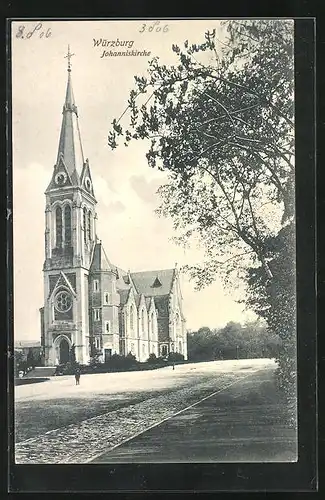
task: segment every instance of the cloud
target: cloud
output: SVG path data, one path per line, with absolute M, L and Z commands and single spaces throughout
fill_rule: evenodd
M 126 209 L 125 205 L 120 201 L 115 201 L 117 202 L 113 202 L 108 205 L 108 208 L 111 213 L 119 214 L 125 211 Z
M 128 65 L 120 57 L 104 62 L 94 56 L 94 51 L 88 39 L 80 35 L 86 30 L 95 30 L 99 37 L 108 29 L 112 39 L 130 36 L 130 22 L 55 21 L 51 29 L 57 35 L 42 45 L 33 36 L 26 45 L 13 36 L 12 94 L 13 98 L 13 167 L 14 269 L 15 338 L 39 339 L 40 333 L 39 307 L 43 305 L 44 218 L 45 200 L 44 192 L 50 180 L 57 152 L 66 84 L 66 66 L 62 49 L 68 42 L 78 49 L 78 59 L 73 68 L 73 86 L 80 119 L 81 134 L 85 156 L 89 157 L 97 204 L 98 221 L 97 230 L 110 260 L 124 268 L 134 270 L 170 267 L 177 261 L 179 266 L 201 260 L 203 256 L 193 247 L 185 251 L 169 241 L 173 233 L 172 221 L 156 217 L 154 210 L 159 201 L 157 188 L 166 182 L 166 173 L 149 167 L 145 155 L 148 149 L 147 141 L 132 141 L 128 148 L 121 147 L 113 151 L 108 148 L 107 135 L 114 117 L 119 117 L 125 108 L 129 94 L 134 82 L 134 74 L 144 74 L 147 69 L 147 58 L 129 58 Z M 241 318 L 241 310 L 231 299 L 227 299 L 218 282 L 201 292 L 194 292 L 192 283 L 184 282 L 184 306 L 189 328 L 197 328 L 205 324 L 213 327 L 220 323 Z M 137 43 L 143 43 L 143 36 L 147 36 L 153 54 L 159 56 L 164 64 L 174 64 L 176 55 L 165 47 L 173 43 L 180 44 L 189 37 L 196 43 L 203 39 L 207 24 L 207 20 L 170 21 L 170 31 L 165 33 L 166 43 L 162 45 L 160 37 L 135 33 Z M 220 22 L 211 20 L 209 29 L 218 28 Z M 29 92 L 26 100 L 26 91 L 37 87 L 37 92 Z
M 109 206 L 116 195 L 115 194 L 113 190 L 109 187 L 108 183 L 102 176 L 96 175 L 95 175 L 93 179 L 94 189 L 94 193 L 96 198 L 98 202 L 106 206 Z
M 161 184 L 161 180 L 153 179 L 149 181 L 142 175 L 138 176 L 132 176 L 129 181 L 132 188 L 141 200 L 147 203 L 152 204 L 156 204 L 158 199 L 157 190 Z
M 40 164 L 32 163 L 23 168 L 15 168 L 13 172 L 13 243 L 14 273 L 14 320 L 15 338 L 39 339 L 40 333 L 40 326 L 39 309 L 43 304 L 43 288 L 42 269 L 44 258 L 44 219 L 45 199 L 44 192 L 48 184 L 51 173 Z
M 153 205 L 144 202 L 131 186 L 131 182 L 120 183 L 120 191 L 116 193 L 110 189 L 110 184 L 102 176 L 94 176 L 94 188 L 98 203 L 98 235 L 103 242 L 110 260 L 124 268 L 136 271 L 140 270 L 172 267 L 176 261 L 180 267 L 186 263 L 199 262 L 202 257 L 201 252 L 194 248 L 185 250 L 169 241 L 173 233 L 172 222 L 164 218 L 159 218 L 155 215 Z M 44 215 L 45 199 L 44 194 L 51 172 L 40 164 L 32 163 L 23 168 L 14 169 L 14 208 L 13 212 L 14 230 L 14 269 L 15 337 L 21 339 L 40 339 L 39 308 L 43 305 L 43 287 L 42 268 L 44 257 Z M 212 328 L 222 325 L 231 320 L 238 321 L 245 319 L 250 316 L 242 311 L 242 307 L 234 302 L 233 297 L 227 296 L 218 281 L 200 292 L 194 291 L 194 284 L 184 275 L 182 282 L 184 301 L 184 309 L 188 328 L 196 329 L 204 324 Z M 137 187 L 144 186 L 154 191 L 158 181 L 152 179 L 148 182 L 141 175 L 132 177 Z

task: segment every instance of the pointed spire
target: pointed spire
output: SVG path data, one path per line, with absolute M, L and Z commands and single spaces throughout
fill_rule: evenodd
M 66 96 L 64 106 L 65 110 L 69 110 L 77 114 L 78 116 L 77 108 L 75 104 L 72 86 L 71 75 L 70 70 L 67 71 L 69 71 L 68 76 L 68 80 L 66 92 Z
M 65 57 L 66 58 L 68 59 L 68 67 L 67 71 L 70 72 L 71 72 L 71 57 L 75 55 L 76 54 L 71 53 L 70 50 L 70 46 L 68 43 L 68 52 Z
M 78 119 L 78 113 L 74 98 L 71 75 L 71 62 L 70 60 L 73 55 L 70 51 L 70 46 L 68 46 L 68 54 L 64 57 L 68 59 L 68 77 L 65 100 L 62 114 L 63 114 L 57 159 L 57 164 L 62 159 L 73 181 L 79 183 L 79 173 L 83 167 L 84 161 Z
M 68 52 L 65 57 L 66 58 L 68 59 L 68 69 L 67 67 L 68 74 L 68 78 L 64 108 L 77 114 L 78 116 L 77 109 L 77 108 L 75 104 L 73 91 L 72 87 L 71 72 L 71 57 L 75 55 L 76 54 L 71 53 L 70 50 L 70 45 L 68 45 Z

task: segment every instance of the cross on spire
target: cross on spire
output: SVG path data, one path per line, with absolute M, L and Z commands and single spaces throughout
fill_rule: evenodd
M 68 59 L 68 72 L 72 71 L 71 70 L 71 57 L 75 55 L 75 54 L 70 52 L 70 45 L 68 45 L 68 52 L 66 56 L 64 57 Z

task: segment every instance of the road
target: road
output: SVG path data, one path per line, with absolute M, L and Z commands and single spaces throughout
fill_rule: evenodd
M 285 405 L 274 384 L 274 370 L 269 366 L 255 373 L 204 399 L 138 436 L 93 459 L 92 463 L 147 462 L 153 463 L 180 462 L 290 462 L 296 461 L 297 446 L 295 428 L 289 424 L 292 409 Z
M 52 377 L 47 381 L 40 383 L 15 386 L 15 402 L 19 403 L 28 400 L 39 401 L 59 399 L 63 397 L 93 398 L 103 393 L 112 395 L 123 392 L 132 392 L 168 390 L 185 385 L 189 383 L 193 384 L 198 379 L 217 376 L 221 381 L 224 374 L 239 373 L 244 369 L 252 373 L 266 366 L 274 367 L 274 361 L 269 359 L 244 359 L 242 360 L 229 360 L 182 364 L 176 366 L 175 371 L 169 366 L 150 371 L 140 371 L 111 373 L 89 374 L 81 376 L 81 385 L 76 388 L 74 376 L 66 376 Z
M 60 463 L 123 462 L 210 461 L 295 460 L 295 431 L 289 424 L 292 412 L 274 385 L 275 361 L 266 359 L 253 359 L 186 364 L 143 372 L 95 374 L 82 376 L 80 386 L 75 386 L 74 376 L 54 377 L 46 382 L 15 387 L 15 463 Z
M 81 376 L 81 386 L 76 386 L 74 376 L 53 377 L 49 380 L 41 383 L 15 386 L 15 431 L 16 443 L 39 436 L 49 431 L 87 420 L 96 416 L 127 407 L 161 394 L 169 394 L 176 390 L 188 387 L 195 387 L 204 381 L 211 382 L 211 393 L 214 387 L 222 387 L 228 384 L 229 380 L 247 373 L 253 373 L 266 365 L 275 368 L 274 361 L 265 359 L 256 359 L 252 360 L 231 360 L 179 365 L 173 371 L 171 367 L 166 367 L 151 371 L 92 374 Z

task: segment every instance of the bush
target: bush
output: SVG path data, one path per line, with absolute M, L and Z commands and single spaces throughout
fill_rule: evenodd
M 102 353 L 98 353 L 94 354 L 91 358 L 90 356 L 89 363 L 88 363 L 91 367 L 92 365 L 96 365 L 100 364 L 100 354 Z
M 29 348 L 27 355 L 27 359 L 26 360 L 27 364 L 27 368 L 32 367 L 30 368 L 34 369 L 36 365 L 36 362 L 32 348 Z
M 168 356 L 168 360 L 169 362 L 173 362 L 184 361 L 184 357 L 181 353 L 175 352 L 170 352 Z
M 128 359 L 128 360 L 136 362 L 136 357 L 137 356 L 133 355 L 130 351 L 125 358 L 126 359 Z M 119 356 L 120 358 L 124 359 L 124 357 L 123 356 Z M 119 355 L 115 355 L 117 356 Z
M 148 360 L 147 358 L 147 363 L 152 364 L 156 364 L 160 361 L 159 360 L 155 354 L 153 353 L 152 352 L 149 356 Z
M 153 352 L 149 357 L 147 361 L 143 363 L 137 362 L 135 356 L 130 353 L 126 356 L 122 356 L 114 353 L 109 360 L 104 363 L 93 360 L 92 359 L 88 365 L 81 365 L 78 363 L 74 363 L 69 362 L 64 365 L 60 365 L 56 367 L 55 375 L 74 375 L 77 365 L 80 370 L 81 374 L 104 373 L 130 371 L 142 371 L 156 369 L 166 365 L 171 362 L 172 356 L 167 359 L 163 357 L 157 357 Z M 175 362 L 184 362 L 184 356 L 178 353 L 174 353 Z
M 79 363 L 73 362 L 75 363 L 69 362 L 65 363 L 67 364 L 57 366 L 55 371 L 55 375 L 74 375 L 75 371 L 77 367 L 80 369 L 81 369 L 81 365 L 80 367 Z

